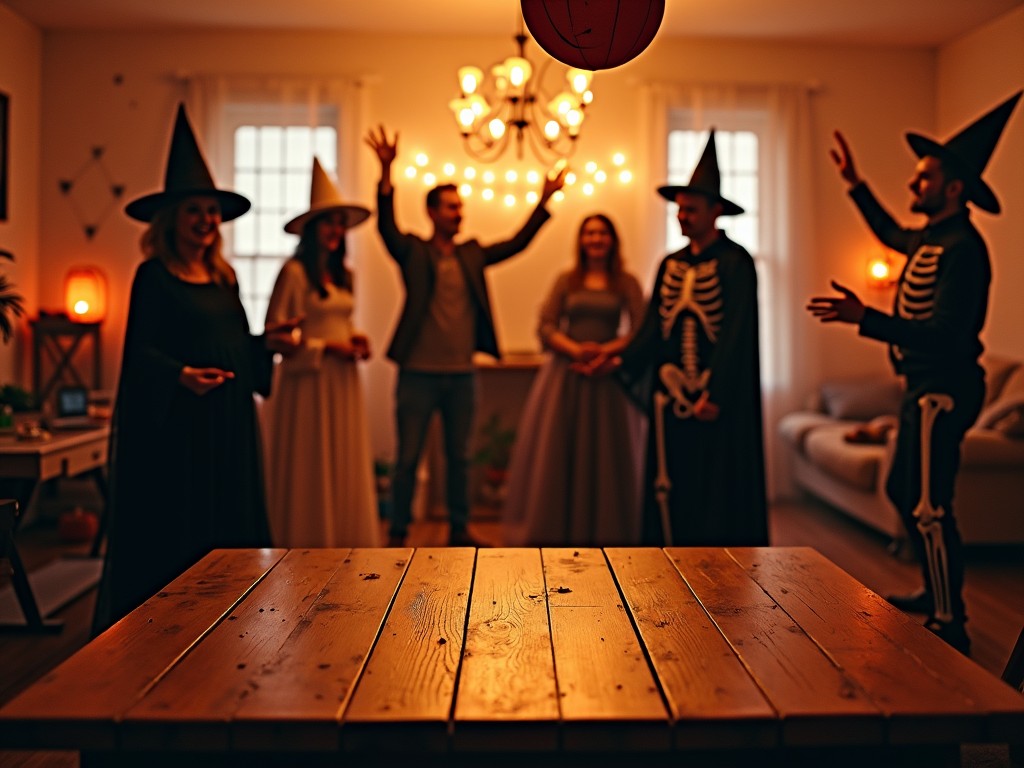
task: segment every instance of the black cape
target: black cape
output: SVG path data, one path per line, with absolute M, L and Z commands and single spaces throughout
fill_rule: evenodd
M 265 503 L 260 442 L 253 392 L 268 394 L 272 359 L 261 337 L 252 337 L 236 286 L 188 283 L 173 276 L 160 261 L 149 259 L 138 267 L 132 286 L 120 380 L 112 429 L 108 543 L 93 629 L 96 634 L 131 611 L 216 547 L 269 547 L 270 539 Z M 235 377 L 200 397 L 180 385 L 178 378 L 182 366 L 214 366 L 234 372 Z
M 697 256 L 688 247 L 663 259 L 643 322 L 624 352 L 618 374 L 635 401 L 649 412 L 645 486 L 643 542 L 650 545 L 664 544 L 662 516 L 654 488 L 658 465 L 655 392 L 667 393 L 665 373 L 695 369 L 708 377 L 701 386 L 686 395 L 694 403 L 704 389 L 720 410 L 717 420 L 708 422 L 678 415 L 688 410 L 671 403 L 663 410 L 667 476 L 671 484 L 668 499 L 673 544 L 697 546 L 765 546 L 768 540 L 760 382 L 756 271 L 752 257 L 740 246 L 721 233 L 719 238 Z M 671 318 L 666 280 L 667 266 L 676 263 L 717 275 L 721 305 L 716 304 L 713 290 L 701 293 L 716 280 L 696 284 L 694 296 L 709 296 L 703 316 L 711 320 L 710 328 L 692 309 L 685 309 L 663 324 L 663 314 Z M 688 316 L 696 333 L 684 362 L 683 326 Z

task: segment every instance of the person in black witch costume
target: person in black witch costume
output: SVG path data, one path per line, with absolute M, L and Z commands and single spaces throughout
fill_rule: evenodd
M 139 265 L 132 284 L 122 364 L 111 439 L 111 490 L 107 548 L 92 631 L 99 633 L 157 592 L 213 548 L 270 546 L 260 448 L 253 393 L 269 394 L 272 354 L 267 343 L 286 354 L 292 346 L 293 320 L 269 328 L 267 338 L 251 336 L 233 271 L 221 254 L 220 222 L 240 217 L 251 205 L 242 195 L 215 187 L 182 106 L 178 106 L 163 190 L 134 200 L 124 209 L 131 218 L 150 224 L 141 241 L 146 260 Z
M 971 220 L 967 203 L 994 214 L 1001 210 L 997 199 L 981 176 L 1010 115 L 1021 96 L 1019 92 L 942 144 L 914 133 L 907 133 L 908 144 L 919 159 L 908 185 L 912 194 L 910 209 L 927 217 L 923 229 L 902 229 L 881 206 L 857 172 L 851 152 L 842 134 L 836 131 L 837 148 L 830 152 L 868 226 L 885 245 L 910 257 L 898 281 L 894 312 L 890 315 L 865 306 L 851 290 L 833 281 L 831 286 L 842 295 L 812 297 L 807 309 L 822 321 L 857 324 L 860 335 L 888 343 L 891 363 L 907 383 L 900 412 L 895 453 L 887 480 L 887 494 L 899 512 L 923 573 L 924 589 L 914 595 L 888 597 L 891 603 L 905 610 L 929 615 L 925 626 L 966 655 L 970 648 L 962 590 L 964 575 L 962 543 L 951 503 L 963 437 L 980 412 L 985 390 L 984 372 L 978 362 L 983 347 L 979 337 L 985 321 L 992 272 L 986 244 Z
M 642 538 L 645 544 L 707 545 L 768 545 L 759 361 L 757 282 L 754 261 L 748 252 L 717 227 L 717 217 L 740 214 L 744 210 L 721 195 L 714 129 L 688 184 L 659 187 L 659 195 L 678 205 L 678 222 L 689 244 L 662 260 L 643 322 L 630 343 L 611 364 L 636 401 L 649 412 L 645 497 Z

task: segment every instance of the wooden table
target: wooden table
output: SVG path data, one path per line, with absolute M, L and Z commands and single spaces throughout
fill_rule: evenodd
M 0 710 L 0 748 L 85 749 L 84 765 L 322 765 L 393 764 L 404 756 L 420 764 L 593 763 L 594 752 L 628 754 L 628 765 L 792 764 L 957 764 L 959 742 L 1008 742 L 1024 732 L 1024 697 L 955 651 L 810 548 L 704 548 L 522 549 L 423 548 L 345 550 L 217 550 Z

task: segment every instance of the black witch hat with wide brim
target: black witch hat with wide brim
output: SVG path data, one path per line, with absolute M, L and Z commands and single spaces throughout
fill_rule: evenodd
M 964 182 L 965 198 L 981 209 L 991 213 L 1000 213 L 1001 206 L 994 193 L 981 177 L 1009 118 L 1024 90 L 1017 93 L 969 125 L 943 144 L 915 133 L 905 135 L 911 148 L 919 158 L 931 156 L 951 165 L 953 172 Z
M 720 215 L 736 215 L 744 213 L 744 209 L 721 195 L 721 177 L 718 163 L 714 129 L 712 127 L 707 144 L 694 170 L 689 183 L 685 185 L 668 185 L 659 187 L 657 191 L 662 197 L 671 202 L 675 202 L 677 193 L 684 192 L 701 194 L 722 205 L 722 211 Z
M 217 199 L 221 209 L 221 221 L 229 221 L 246 213 L 251 207 L 250 200 L 237 193 L 217 188 L 210 173 L 185 112 L 184 105 L 179 104 L 176 117 L 165 174 L 164 191 L 148 194 L 129 203 L 125 209 L 127 215 L 139 221 L 150 222 L 159 209 L 192 196 L 203 196 Z

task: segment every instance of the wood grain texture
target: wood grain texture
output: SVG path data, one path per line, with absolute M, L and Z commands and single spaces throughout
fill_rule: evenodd
M 774 747 L 778 741 L 778 728 L 775 712 L 735 652 L 662 550 L 650 548 L 605 548 L 606 555 L 651 659 L 675 723 L 675 740 L 678 747 L 711 749 L 725 746 L 755 748 Z
M 800 624 L 802 629 L 855 679 L 887 717 L 890 743 L 909 744 L 932 740 L 938 728 L 953 742 L 1009 739 L 1012 734 L 1024 733 L 1024 698 L 926 630 L 917 619 L 907 616 L 812 549 L 793 549 L 782 552 L 770 549 L 731 550 L 738 563 Z M 894 656 L 903 659 L 897 667 L 891 662 Z
M 782 744 L 792 746 L 815 746 L 825 744 L 879 745 L 885 743 L 885 721 L 881 712 L 858 685 L 804 633 L 796 622 L 721 548 L 668 548 L 666 551 L 689 586 L 735 650 L 781 719 Z
M 420 548 L 415 551 L 378 641 L 344 713 L 343 737 L 346 747 L 352 749 L 410 749 L 416 744 L 428 749 L 446 748 L 449 717 L 453 707 L 456 679 L 461 659 L 476 550 L 472 548 Z M 393 724 L 405 724 L 400 742 L 395 740 Z
M 671 743 L 669 715 L 643 650 L 601 549 L 544 548 L 542 554 L 550 615 L 551 631 L 563 725 L 563 747 L 568 750 L 620 749 L 659 750 L 668 748 Z
M 140 697 L 231 609 L 287 552 L 279 549 L 247 550 L 214 550 L 184 574 L 0 710 L 0 734 L 8 744 L 40 742 L 52 747 L 109 749 L 114 743 L 115 725 Z
M 541 558 L 539 549 L 480 549 L 477 556 L 468 626 L 454 714 L 453 747 L 462 750 L 524 750 L 553 749 L 557 748 L 559 709 Z

